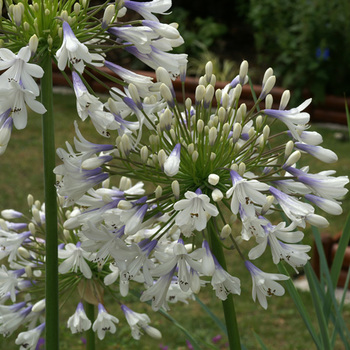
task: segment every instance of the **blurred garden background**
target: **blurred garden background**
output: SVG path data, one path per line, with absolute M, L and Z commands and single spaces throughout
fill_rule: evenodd
M 330 1 L 322 0 L 249 0 L 220 0 L 215 2 L 207 0 L 174 0 L 171 14 L 161 19 L 164 23 L 178 22 L 180 31 L 186 43 L 178 48 L 178 52 L 186 52 L 190 56 L 188 72 L 195 77 L 202 74 L 207 61 L 212 60 L 218 80 L 231 80 L 237 73 L 242 59 L 248 59 L 250 66 L 250 76 L 254 84 L 260 84 L 264 71 L 271 66 L 277 77 L 277 85 L 290 89 L 293 98 L 289 106 L 295 106 L 307 96 L 313 97 L 315 104 L 323 104 L 327 95 L 350 96 L 350 20 L 350 2 L 345 0 Z M 242 296 L 234 296 L 242 342 L 249 349 L 258 349 L 260 337 L 268 349 L 314 349 L 313 343 L 289 295 L 269 299 L 269 307 L 266 311 L 251 300 L 251 280 L 244 267 L 236 258 L 231 256 L 229 262 L 242 283 Z M 26 199 L 29 192 L 38 200 L 43 201 L 41 116 L 30 114 L 25 132 L 15 131 L 8 148 L 0 163 L 0 209 L 11 208 L 27 213 L 28 209 Z M 154 326 L 160 329 L 164 339 L 157 341 L 145 336 L 138 342 L 131 338 L 130 329 L 122 317 L 116 334 L 107 336 L 103 342 L 99 342 L 97 349 L 190 349 L 183 332 L 160 314 L 152 312 L 150 307 L 140 304 L 137 297 L 130 296 L 129 304 L 135 311 L 148 313 Z M 225 349 L 225 336 L 197 301 L 188 304 L 171 305 L 171 315 L 196 338 L 206 342 L 204 349 Z M 349 144 L 348 132 L 344 124 L 335 123 L 330 119 L 327 124 L 313 124 L 311 129 L 320 132 L 324 138 L 323 147 L 330 148 L 338 154 L 339 161 L 329 168 L 337 170 L 337 176 L 350 174 Z M 73 121 L 77 119 L 74 94 L 58 87 L 55 94 L 56 147 L 64 147 L 65 140 L 72 143 L 74 135 Z M 83 335 L 71 335 L 66 328 L 66 320 L 74 312 L 78 298 L 73 297 L 62 307 L 61 324 L 61 349 L 85 349 Z M 350 210 L 349 193 L 343 201 L 344 213 L 339 217 L 326 216 L 331 225 L 323 232 L 332 235 L 340 233 Z M 221 319 L 221 304 L 210 291 L 203 290 L 199 295 L 200 300 L 211 309 L 216 316 Z M 102 143 L 89 123 L 79 123 L 82 133 L 89 141 Z M 114 57 L 123 66 L 133 69 L 146 69 L 127 55 Z M 301 296 L 316 325 L 316 315 L 313 310 L 311 295 L 302 291 Z M 0 349 L 17 349 L 13 337 L 0 339 Z M 264 257 L 260 264 L 265 270 L 277 272 L 271 260 Z M 312 158 L 314 172 L 324 170 L 324 164 Z M 309 227 L 305 232 L 305 244 L 314 245 Z M 350 304 L 345 309 L 344 316 L 350 326 Z M 338 342 L 335 349 L 342 349 Z M 115 311 L 119 308 L 116 302 Z

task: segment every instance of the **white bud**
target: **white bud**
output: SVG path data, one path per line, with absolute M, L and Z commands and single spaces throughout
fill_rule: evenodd
M 25 259 L 29 259 L 31 256 L 29 252 L 26 248 L 20 246 L 17 250 L 18 254 Z
M 197 150 L 195 150 L 192 155 L 192 161 L 195 163 L 197 160 L 199 156 L 199 154 Z
M 191 109 L 192 104 L 192 100 L 190 98 L 186 98 L 185 102 L 185 106 L 188 111 Z
M 270 94 L 268 94 L 265 99 L 265 109 L 271 109 L 273 104 L 273 96 Z
M 155 191 L 155 198 L 157 198 L 161 197 L 162 193 L 162 187 L 159 185 L 158 185 Z
M 130 83 L 128 86 L 128 90 L 130 94 L 131 97 L 136 104 L 139 109 L 142 109 L 142 105 L 139 93 L 136 86 L 134 84 Z
M 174 180 L 171 185 L 172 191 L 176 199 L 178 199 L 180 196 L 180 189 L 179 182 L 176 180 Z
M 248 132 L 248 134 L 249 138 L 253 138 L 254 137 L 256 132 L 254 128 L 255 127 L 251 127 Z
M 165 84 L 168 88 L 173 89 L 172 81 L 171 80 L 170 76 L 168 72 L 165 68 L 161 67 L 158 67 L 156 71 L 156 75 L 157 81 Z
M 119 188 L 121 191 L 125 191 L 131 188 L 132 184 L 131 179 L 127 177 L 122 176 L 120 180 L 119 187 Z
M 124 200 L 120 200 L 117 206 L 118 209 L 127 210 L 131 209 L 133 206 L 131 202 Z
M 216 153 L 212 152 L 211 151 L 210 157 L 210 161 L 213 162 L 214 161 L 216 157 Z
M 270 92 L 274 86 L 276 82 L 276 77 L 273 75 L 267 79 L 267 80 L 259 97 L 259 99 L 264 99 Z
M 270 127 L 267 125 L 266 124 L 263 130 L 263 135 L 265 139 L 266 140 L 267 140 L 270 134 Z
M 274 201 L 274 196 L 271 195 L 266 197 L 266 201 L 263 206 L 261 210 L 261 215 L 265 215 L 266 213 L 270 208 Z
M 224 239 L 228 237 L 229 237 L 232 232 L 232 230 L 229 224 L 225 224 L 227 225 L 224 225 L 222 229 L 220 234 L 220 238 Z
M 32 267 L 28 265 L 26 266 L 25 267 L 25 272 L 28 278 L 30 279 L 32 276 Z
M 30 194 L 28 194 L 27 199 L 28 206 L 31 208 L 33 205 L 34 201 L 34 197 Z
M 191 156 L 194 151 L 194 144 L 192 143 L 188 145 L 187 149 L 189 154 L 190 154 Z
M 81 10 L 81 5 L 79 3 L 75 3 L 74 6 L 74 13 L 78 16 Z
M 217 136 L 217 131 L 216 127 L 211 127 L 209 131 L 209 145 L 212 146 L 213 146 L 216 140 Z
M 239 165 L 238 170 L 238 172 L 242 177 L 243 175 L 244 174 L 246 170 L 246 166 L 244 162 L 241 162 Z
M 216 100 L 218 105 L 220 105 L 222 96 L 222 91 L 221 89 L 217 89 L 215 92 L 215 94 Z
M 174 102 L 173 96 L 168 86 L 163 83 L 162 83 L 160 87 L 160 92 L 162 97 L 163 97 L 170 107 L 174 107 L 175 103 Z
M 308 222 L 312 225 L 320 228 L 324 228 L 329 226 L 329 223 L 326 218 L 323 217 L 319 215 L 315 214 L 310 214 L 305 217 L 305 220 Z
M 101 157 L 96 157 L 94 158 L 90 158 L 83 161 L 81 165 L 82 169 L 87 170 L 91 170 L 95 169 L 99 167 L 103 164 L 105 163 L 105 159 Z
M 206 90 L 204 85 L 199 85 L 196 87 L 195 94 L 195 99 L 196 103 L 200 103 L 203 99 L 205 95 Z
M 214 87 L 212 85 L 208 85 L 206 88 L 204 99 L 204 103 L 205 105 L 209 105 L 211 102 L 213 98 L 214 94 Z
M 290 141 L 287 142 L 285 148 L 285 156 L 286 158 L 290 155 L 293 150 L 294 146 L 294 142 L 290 140 Z
M 105 29 L 106 29 L 111 22 L 113 18 L 114 17 L 116 12 L 115 5 L 111 4 L 107 6 L 104 12 L 102 23 L 102 28 Z
M 239 73 L 239 78 L 240 84 L 243 84 L 247 75 L 248 71 L 248 62 L 245 60 L 241 63 Z
M 167 158 L 165 151 L 162 148 L 158 153 L 158 159 L 159 165 L 162 169 Z
M 32 310 L 32 311 L 37 313 L 43 311 L 45 308 L 46 304 L 45 299 L 43 299 L 39 301 L 33 305 Z
M 210 174 L 208 177 L 208 182 L 212 185 L 214 186 L 217 185 L 220 180 L 220 176 L 215 174 Z
M 207 80 L 208 84 L 213 72 L 213 65 L 211 61 L 208 61 L 205 66 L 205 73 L 209 80 Z
M 147 146 L 143 146 L 140 151 L 140 157 L 142 162 L 145 163 L 147 162 L 148 156 L 148 150 Z
M 282 95 L 281 98 L 279 108 L 281 110 L 285 110 L 289 102 L 290 98 L 290 92 L 289 90 L 285 90 Z
M 222 97 L 222 107 L 226 108 L 225 109 L 227 108 L 230 101 L 230 98 L 228 94 L 226 93 L 224 93 Z
M 220 123 L 224 123 L 224 122 L 226 118 L 226 110 L 222 107 L 220 107 L 218 111 L 218 121 L 219 119 Z
M 211 195 L 214 202 L 218 202 L 222 200 L 224 196 L 221 190 L 217 189 L 215 189 L 213 190 Z
M 198 133 L 202 133 L 202 132 L 204 128 L 204 121 L 201 119 L 197 121 L 197 129 Z
M 32 56 L 34 55 L 37 49 L 38 45 L 38 38 L 35 34 L 33 35 L 32 35 L 29 41 L 29 44 L 28 45 L 30 49 Z
M 130 139 L 128 135 L 127 134 L 123 134 L 122 138 L 121 136 L 121 141 L 120 145 L 122 149 L 123 153 L 124 151 L 125 155 L 127 155 L 129 154 L 132 148 L 132 144 Z
M 70 240 L 71 238 L 70 231 L 67 229 L 65 223 L 66 225 L 66 222 L 70 220 L 71 219 L 67 220 L 64 224 L 65 229 L 63 231 L 64 236 L 66 240 Z M 76 218 L 72 218 L 73 220 Z M 78 221 L 77 219 L 76 221 Z M 79 223 L 78 224 L 79 226 Z
M 301 152 L 299 151 L 294 151 L 288 158 L 285 163 L 283 167 L 286 167 L 291 166 L 298 162 L 301 157 Z
M 238 167 L 239 169 L 238 164 L 234 163 L 232 165 L 231 163 L 230 170 L 235 170 L 233 171 L 238 172 Z
M 151 326 L 147 325 L 148 326 L 143 327 L 143 330 L 150 336 L 155 339 L 161 339 L 162 337 L 162 336 L 161 332 L 157 329 Z
M 256 122 L 256 128 L 259 130 L 261 128 L 263 121 L 263 119 L 261 115 L 259 115 L 258 117 L 257 115 Z
M 233 95 L 233 100 L 238 100 L 240 98 L 242 91 L 242 86 L 243 85 L 239 84 L 234 88 Z
M 262 85 L 265 85 L 267 80 L 273 75 L 273 70 L 271 67 L 269 68 L 265 71 L 262 83 Z
M 30 231 L 32 235 L 35 235 L 36 231 L 36 226 L 35 228 L 34 222 L 33 224 L 32 222 L 28 224 L 29 231 Z
M 13 19 L 16 25 L 19 26 L 21 25 L 23 15 L 24 11 L 24 6 L 22 3 L 18 3 L 18 4 L 13 6 L 12 11 Z

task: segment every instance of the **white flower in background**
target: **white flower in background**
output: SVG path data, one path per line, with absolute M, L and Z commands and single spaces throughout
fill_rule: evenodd
M 41 334 L 45 327 L 45 323 L 44 323 L 42 324 L 41 324 L 35 328 L 24 332 L 19 333 L 15 341 L 16 345 L 20 345 L 20 350 L 35 350 L 37 347 L 38 342 Z
M 208 218 L 211 216 L 217 216 L 219 213 L 215 205 L 210 203 L 210 198 L 199 190 L 196 190 L 196 192 L 187 191 L 184 195 L 185 199 L 180 200 L 174 204 L 174 209 L 180 212 L 176 215 L 175 222 L 179 227 L 185 227 L 187 233 L 189 229 L 190 231 L 194 230 L 201 231 L 206 227 Z
M 75 312 L 72 316 L 70 316 L 67 322 L 67 327 L 71 329 L 72 334 L 78 333 L 79 332 L 80 333 L 87 330 L 91 328 L 91 322 L 86 315 L 83 305 L 81 302 L 79 302 Z
M 56 54 L 56 58 L 58 62 L 58 67 L 60 70 L 64 70 L 68 62 L 73 65 L 73 66 L 79 73 L 83 73 L 85 65 L 84 61 L 89 64 L 94 64 L 100 66 L 102 65 L 103 57 L 97 54 L 93 54 L 89 52 L 88 48 L 77 39 L 68 22 L 64 21 L 62 27 L 63 25 L 63 39 L 62 46 L 57 50 Z M 100 61 L 99 63 L 95 63 L 92 61 Z
M 141 330 L 147 333 L 147 334 L 156 339 L 161 339 L 161 334 L 158 330 L 153 327 L 149 326 L 150 320 L 147 314 L 143 314 L 135 312 L 126 306 L 121 304 L 121 308 L 131 329 L 131 334 L 134 339 L 139 340 L 142 334 Z
M 100 302 L 98 305 L 98 315 L 92 326 L 94 332 L 96 332 L 100 340 L 104 339 L 106 332 L 109 332 L 113 334 L 116 332 L 116 326 L 115 324 L 119 323 L 119 320 L 114 316 L 108 313 L 104 307 Z
M 281 274 L 276 274 L 266 273 L 262 271 L 249 261 L 245 261 L 245 265 L 251 275 L 252 279 L 253 286 L 252 291 L 252 297 L 255 302 L 257 296 L 260 305 L 265 309 L 267 309 L 267 297 L 271 297 L 272 295 L 281 296 L 284 294 L 285 290 L 280 284 L 274 281 L 286 280 L 290 278 Z
M 92 277 L 92 273 L 90 268 L 86 260 L 88 260 L 90 256 L 90 253 L 85 251 L 81 248 L 81 243 L 79 242 L 75 245 L 72 243 L 68 243 L 64 248 L 58 251 L 58 255 L 59 259 L 65 260 L 59 263 L 59 272 L 63 274 L 69 271 L 77 272 L 79 267 L 79 269 L 88 280 Z

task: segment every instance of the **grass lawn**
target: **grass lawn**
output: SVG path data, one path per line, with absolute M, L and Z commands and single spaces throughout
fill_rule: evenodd
M 259 346 L 254 334 L 258 334 L 268 348 L 282 350 L 315 349 L 312 340 L 289 295 L 269 299 L 269 307 L 266 311 L 251 300 L 251 279 L 241 261 L 231 254 L 228 258 L 228 268 L 231 273 L 241 279 L 242 295 L 234 298 L 242 342 L 249 350 L 258 349 Z M 43 181 L 41 127 L 41 116 L 30 114 L 27 129 L 20 131 L 14 130 L 8 149 L 0 159 L 0 209 L 12 208 L 25 213 L 28 209 L 26 202 L 27 193 L 31 193 L 35 199 L 43 201 Z M 152 321 L 152 325 L 160 329 L 164 339 L 155 341 L 146 335 L 138 342 L 131 339 L 130 330 L 116 302 L 106 296 L 106 303 L 112 312 L 121 320 L 116 334 L 112 335 L 108 334 L 104 341 L 98 343 L 97 349 L 111 350 L 116 349 L 161 349 L 160 344 L 167 345 L 169 350 L 178 349 L 188 349 L 185 335 L 175 326 L 158 313 L 154 313 L 148 305 L 141 305 L 136 297 L 128 297 L 128 306 L 138 312 L 147 312 Z M 224 338 L 213 348 L 217 349 L 224 348 L 226 340 L 220 329 L 195 301 L 187 304 L 171 305 L 171 316 L 192 333 L 194 337 L 213 345 L 211 339 L 220 333 Z M 350 173 L 349 143 L 334 138 L 334 129 L 316 125 L 311 128 L 323 134 L 324 140 L 323 146 L 331 149 L 339 155 L 339 161 L 335 164 L 326 165 L 310 157 L 305 157 L 310 163 L 310 172 L 332 169 L 337 170 L 337 175 L 346 175 Z M 74 96 L 56 93 L 55 98 L 56 147 L 63 147 L 66 140 L 73 144 L 74 131 L 73 122 L 79 118 L 76 113 Z M 81 339 L 85 335 L 71 335 L 66 326 L 67 319 L 74 311 L 78 300 L 73 297 L 62 310 L 60 330 L 62 350 L 76 350 L 85 348 Z M 324 232 L 335 234 L 341 231 L 347 215 L 350 210 L 350 195 L 343 200 L 344 213 L 338 217 L 326 216 L 331 224 Z M 222 320 L 221 304 L 212 293 L 211 288 L 207 287 L 200 292 L 199 298 Z M 93 142 L 104 142 L 93 129 L 92 124 L 88 122 L 79 123 L 83 136 Z M 268 253 L 256 263 L 268 272 L 278 272 L 271 260 Z M 301 292 L 301 296 L 316 326 L 316 316 L 313 312 L 312 301 L 309 292 Z M 14 335 L 9 338 L 0 339 L 0 349 L 19 349 L 14 343 Z M 312 244 L 310 229 L 306 229 L 305 243 Z M 345 307 L 345 319 L 350 323 L 350 305 Z M 343 349 L 339 344 L 335 349 Z M 209 345 L 203 349 L 211 349 Z

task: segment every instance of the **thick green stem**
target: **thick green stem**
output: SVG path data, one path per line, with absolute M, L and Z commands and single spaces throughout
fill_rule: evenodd
M 43 59 L 42 64 L 44 71 L 44 75 L 41 81 L 41 100 L 47 111 L 43 116 L 43 146 L 44 168 L 45 208 L 46 232 L 46 349 L 54 350 L 59 349 L 59 310 L 58 293 L 58 251 L 57 247 L 58 241 L 57 218 L 57 200 L 55 184 L 56 180 L 53 171 L 55 164 L 54 118 L 53 113 L 53 99 L 52 76 L 52 62 L 49 52 Z
M 95 350 L 95 333 L 92 329 L 92 326 L 87 332 L 86 330 L 86 349 L 89 350 Z M 95 319 L 95 307 L 94 305 L 89 303 L 85 303 L 85 311 L 87 316 L 91 322 L 93 325 L 93 323 Z
M 225 321 L 227 329 L 229 344 L 229 350 L 240 350 L 241 348 L 240 338 L 233 299 L 232 294 L 228 294 L 226 300 L 222 301 L 223 308 L 224 312 Z M 222 245 L 220 244 L 219 239 L 217 234 L 214 230 L 210 230 L 210 242 L 211 250 L 213 254 L 216 258 L 219 264 L 226 270 L 226 262 Z

